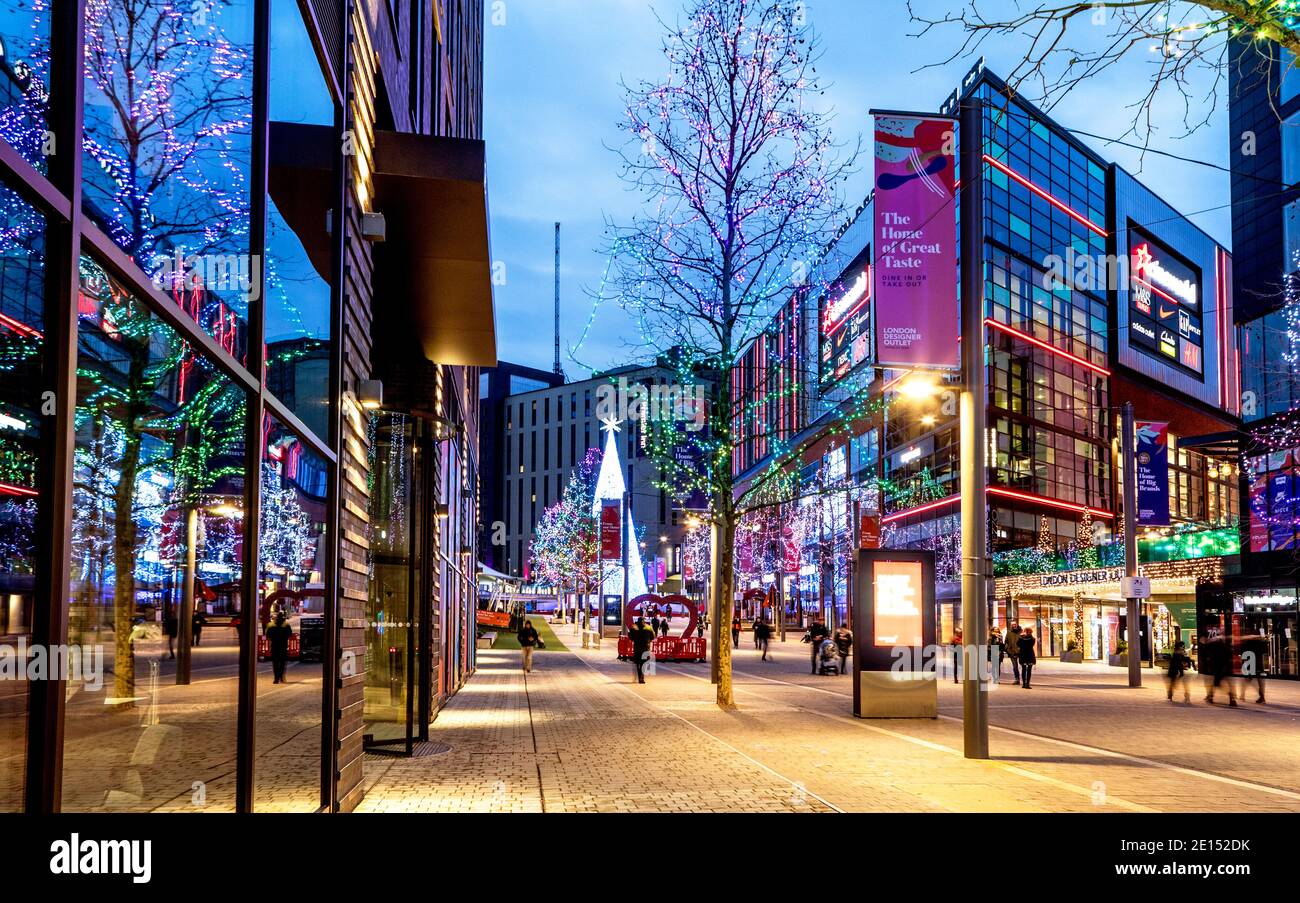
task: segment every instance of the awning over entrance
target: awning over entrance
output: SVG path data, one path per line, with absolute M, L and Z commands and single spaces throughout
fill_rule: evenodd
M 414 342 L 425 359 L 436 364 L 489 367 L 497 364 L 494 302 L 491 273 L 485 144 L 481 141 L 378 131 L 376 135 L 374 211 L 385 216 L 386 240 L 375 245 L 375 290 L 372 313 L 386 335 Z M 329 279 L 329 235 L 326 229 L 332 198 L 333 129 L 323 126 L 275 122 L 271 123 L 270 192 L 278 210 L 297 235 L 319 273 Z
M 380 131 L 376 137 L 375 167 L 376 210 L 384 214 L 387 224 L 387 241 L 377 249 L 377 258 L 384 268 L 384 292 L 376 297 L 376 316 L 381 308 L 395 319 L 407 317 L 426 359 L 437 364 L 486 367 L 497 365 L 494 300 L 492 287 L 485 143 L 477 140 L 436 137 Z

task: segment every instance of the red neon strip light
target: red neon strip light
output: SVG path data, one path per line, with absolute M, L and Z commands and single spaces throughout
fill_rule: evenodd
M 1087 512 L 1108 519 L 1114 519 L 1113 513 L 1097 508 L 1084 506 L 1000 487 L 989 487 L 987 491 L 991 494 L 1019 500 L 1028 501 L 1048 506 L 1081 513 Z
M 992 319 L 988 317 L 985 321 L 986 326 L 992 327 L 1071 361 L 1104 376 L 1112 376 L 1110 371 L 1036 338 Z
M 4 494 L 28 497 L 35 497 L 39 495 L 37 491 L 26 488 L 4 483 L 0 483 L 0 494 Z
M 0 312 L 0 324 L 2 324 L 18 334 L 39 340 L 43 339 L 42 333 L 37 330 L 18 320 Z
M 921 514 L 942 507 L 952 504 L 960 500 L 960 495 L 954 495 L 942 500 L 931 503 L 904 511 L 895 513 L 881 518 L 881 524 L 888 523 L 902 518 Z
M 1057 208 L 1102 237 L 1108 237 L 1108 233 L 1103 229 L 1072 209 L 1067 205 L 988 154 L 983 155 L 984 161 L 1027 188 Z
M 987 493 L 1023 501 L 1027 501 L 1078 513 L 1088 512 L 1093 515 L 1112 520 L 1115 514 L 1098 508 L 1088 507 L 1000 487 L 988 487 Z M 944 499 L 904 511 L 894 513 L 881 518 L 882 525 L 906 517 L 922 514 L 960 501 L 960 495 L 954 495 Z

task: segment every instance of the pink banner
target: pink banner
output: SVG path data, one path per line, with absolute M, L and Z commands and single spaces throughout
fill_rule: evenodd
M 874 205 L 876 248 L 875 293 L 877 366 L 889 368 L 959 368 L 956 250 L 955 123 L 949 119 L 877 113 L 875 132 L 875 196 Z

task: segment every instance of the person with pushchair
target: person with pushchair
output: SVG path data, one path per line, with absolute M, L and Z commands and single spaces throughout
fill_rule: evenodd
M 838 652 L 840 674 L 847 673 L 846 668 L 847 659 L 853 645 L 853 633 L 846 621 L 838 626 L 833 636 L 834 643 Z

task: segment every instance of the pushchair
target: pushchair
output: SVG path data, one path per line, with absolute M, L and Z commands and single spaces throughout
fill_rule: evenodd
M 842 674 L 838 658 L 838 648 L 832 640 L 827 639 L 822 642 L 819 652 L 819 675 Z

